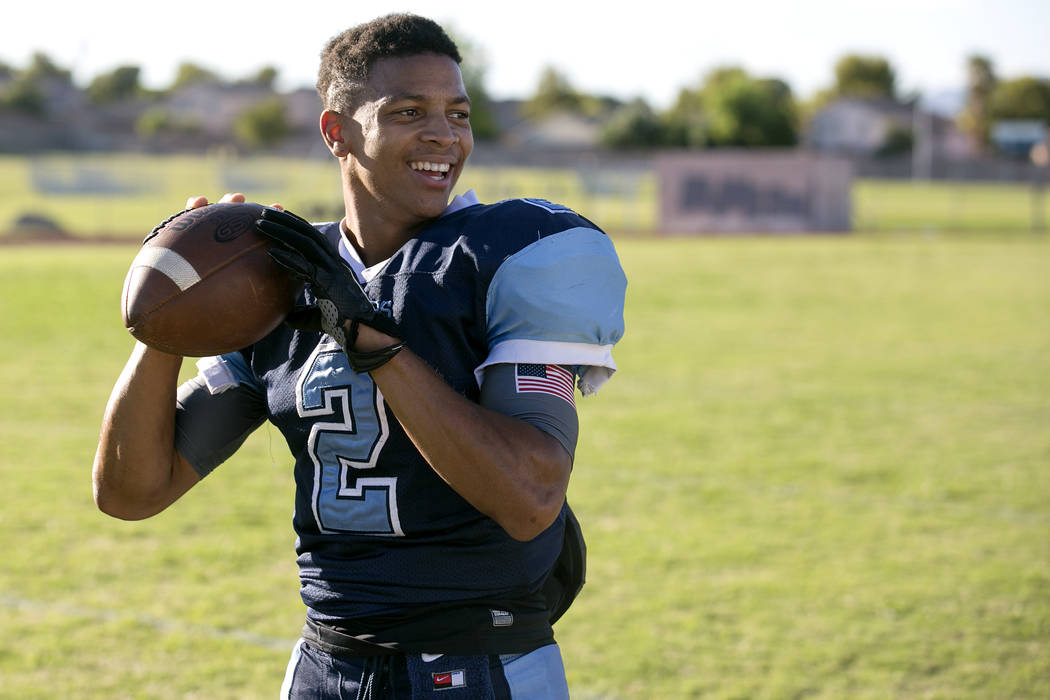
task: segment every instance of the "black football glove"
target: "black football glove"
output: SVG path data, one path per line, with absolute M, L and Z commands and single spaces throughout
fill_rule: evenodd
M 395 337 L 400 335 L 393 321 L 378 311 L 362 289 L 355 275 L 329 240 L 307 221 L 289 212 L 267 207 L 256 222 L 257 229 L 280 246 L 269 250 L 270 256 L 294 278 L 307 282 L 317 300 L 315 305 L 297 307 L 285 320 L 288 325 L 303 330 L 322 330 L 342 345 L 354 372 L 367 372 L 380 367 L 404 347 L 402 342 L 375 351 L 363 352 L 353 350 L 360 323 Z

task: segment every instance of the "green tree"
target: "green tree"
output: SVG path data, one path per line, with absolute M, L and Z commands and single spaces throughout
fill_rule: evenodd
M 581 96 L 571 84 L 567 77 L 554 67 L 548 66 L 542 71 L 536 91 L 523 106 L 524 113 L 530 117 L 544 117 L 558 111 L 581 112 Z
M 709 145 L 708 124 L 704 107 L 704 98 L 701 89 L 681 89 L 674 105 L 662 115 L 664 145 L 689 148 L 701 148 Z
M 996 90 L 997 80 L 992 62 L 989 58 L 979 55 L 971 55 L 967 60 L 967 96 L 965 105 L 957 120 L 960 129 L 969 134 L 981 150 L 986 150 L 989 142 L 992 97 Z
M 273 66 L 265 66 L 243 80 L 239 81 L 241 84 L 257 86 L 270 90 L 274 90 L 279 73 L 278 69 Z
M 183 62 L 177 70 L 176 76 L 170 90 L 174 91 L 191 84 L 202 83 L 215 83 L 220 82 L 219 76 L 214 72 L 197 64 L 190 62 Z
M 914 136 L 912 130 L 896 127 L 891 127 L 886 135 L 883 142 L 875 154 L 882 157 L 890 157 L 903 155 L 912 152 L 914 145 Z
M 462 58 L 461 68 L 464 84 L 471 101 L 470 118 L 471 127 L 474 138 L 482 141 L 495 139 L 499 134 L 499 128 L 491 98 L 486 88 L 486 75 L 488 68 L 488 61 L 482 48 L 472 41 L 453 32 L 453 37 L 460 51 Z
M 154 107 L 144 111 L 139 117 L 135 126 L 136 132 L 141 138 L 148 139 L 154 138 L 168 134 L 196 134 L 200 129 L 199 123 L 191 119 L 185 118 L 181 119 L 177 118 L 166 109 L 162 107 Z
M 992 95 L 989 112 L 992 120 L 1013 119 L 1038 120 L 1050 125 L 1050 80 L 1042 79 L 1030 76 L 1022 76 L 1014 79 L 999 81 Z
M 29 66 L 22 72 L 21 76 L 28 81 L 37 82 L 46 79 L 53 79 L 60 82 L 67 83 L 72 83 L 71 71 L 59 67 L 45 54 L 41 52 L 35 52 L 32 57 Z
M 237 140 L 243 145 L 253 149 L 260 149 L 272 146 L 284 139 L 291 132 L 286 113 L 285 103 L 279 98 L 275 98 L 262 101 L 242 111 L 236 118 L 233 125 L 234 134 Z
M 86 88 L 86 95 L 93 104 L 103 104 L 117 102 L 133 98 L 141 94 L 140 77 L 140 70 L 139 66 L 126 65 L 117 68 L 110 72 L 96 76 Z
M 168 110 L 158 107 L 145 110 L 138 118 L 135 125 L 136 133 L 143 138 L 153 138 L 163 133 L 172 127 L 172 118 Z
M 878 56 L 848 54 L 839 59 L 835 65 L 835 84 L 832 91 L 835 96 L 851 97 L 896 99 L 896 78 L 894 70 L 886 58 Z
M 58 67 L 45 53 L 37 52 L 33 55 L 27 68 L 20 71 L 14 70 L 5 65 L 9 81 L 0 91 L 0 110 L 17 113 L 38 118 L 46 115 L 48 102 L 47 97 L 50 87 L 54 83 L 72 85 L 71 71 Z
M 776 78 L 756 78 L 738 66 L 724 66 L 711 70 L 697 87 L 681 89 L 673 106 L 662 114 L 654 115 L 644 102 L 636 101 L 616 111 L 602 132 L 603 144 L 620 147 L 663 146 L 690 148 L 701 148 L 717 146 L 760 147 L 782 147 L 796 145 L 798 138 L 798 108 L 790 88 L 784 81 Z
M 645 101 L 639 98 L 619 107 L 602 126 L 599 138 L 602 145 L 612 148 L 644 148 L 660 146 L 666 143 L 667 135 L 664 121 L 651 108 Z
M 794 145 L 797 141 L 797 112 L 790 88 L 783 81 L 776 79 L 755 79 L 742 69 L 730 67 L 716 70 L 709 75 L 702 91 L 703 104 L 708 124 L 708 136 L 711 143 L 717 146 L 769 147 Z
M 46 113 L 46 102 L 43 94 L 35 81 L 26 79 L 24 75 L 20 75 L 6 85 L 0 93 L 0 107 L 3 111 L 16 113 L 32 117 L 43 117 Z

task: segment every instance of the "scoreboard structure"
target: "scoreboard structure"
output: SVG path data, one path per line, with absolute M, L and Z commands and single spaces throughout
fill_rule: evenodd
M 669 234 L 744 233 L 849 232 L 851 225 L 851 190 L 853 171 L 851 162 L 845 159 L 800 151 L 713 150 L 700 152 L 664 154 L 657 157 L 655 162 L 660 192 L 660 231 Z

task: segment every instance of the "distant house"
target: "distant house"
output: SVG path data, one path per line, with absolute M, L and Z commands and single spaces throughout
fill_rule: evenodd
M 816 150 L 833 152 L 846 155 L 869 156 L 878 153 L 894 133 L 910 133 L 912 129 L 913 113 L 912 106 L 891 100 L 851 98 L 842 98 L 834 100 L 819 110 L 813 117 L 804 136 L 805 144 Z
M 543 118 L 522 122 L 517 129 L 505 135 L 503 140 L 507 145 L 522 148 L 553 149 L 588 149 L 596 147 L 599 143 L 600 123 L 596 120 L 577 114 L 566 112 L 557 112 Z
M 202 134 L 215 137 L 227 137 L 232 124 L 239 113 L 261 101 L 271 98 L 273 94 L 267 87 L 249 84 L 241 85 L 201 82 L 181 87 L 168 97 L 165 107 L 176 120 L 186 123 L 193 122 Z
M 320 98 L 316 89 L 311 88 L 300 88 L 282 95 L 286 108 L 286 115 L 290 126 L 293 131 L 301 130 L 319 138 L 319 117 L 322 111 Z
M 39 113 L 34 110 L 27 111 L 9 110 L 0 111 L 0 152 L 31 152 L 41 150 L 77 149 L 81 147 L 81 127 L 80 120 L 87 106 L 83 93 L 69 80 L 54 76 L 45 76 L 37 81 L 34 86 L 40 98 Z M 0 77 L 0 90 L 7 88 L 14 79 L 11 73 Z M 70 115 L 76 115 L 76 119 L 66 119 Z
M 492 102 L 493 114 L 497 124 L 499 145 L 508 149 L 567 150 L 582 150 L 595 148 L 599 141 L 600 121 L 580 114 L 560 110 L 542 118 L 528 118 L 523 112 L 524 102 L 519 99 Z
M 961 159 L 973 157 L 976 152 L 970 139 L 958 130 L 952 120 L 931 112 L 917 111 L 917 104 L 884 99 L 841 98 L 832 101 L 817 112 L 810 121 L 803 139 L 806 146 L 815 150 L 851 156 L 869 157 L 878 155 L 897 140 L 912 140 L 920 148 L 925 137 L 927 147 L 940 158 Z
M 86 103 L 86 98 L 83 92 L 70 81 L 52 76 L 48 76 L 38 82 L 38 86 L 44 97 L 46 105 L 46 110 L 49 114 L 61 116 L 73 114 L 83 109 Z
M 268 87 L 254 84 L 198 83 L 182 87 L 167 97 L 162 106 L 176 123 L 191 126 L 197 144 L 223 145 L 233 142 L 233 126 L 241 113 L 257 104 L 279 98 L 284 104 L 289 133 L 283 143 L 273 145 L 299 153 L 308 152 L 316 145 L 323 146 L 319 136 L 318 117 L 320 113 L 320 101 L 314 88 L 304 88 L 280 94 L 274 92 Z

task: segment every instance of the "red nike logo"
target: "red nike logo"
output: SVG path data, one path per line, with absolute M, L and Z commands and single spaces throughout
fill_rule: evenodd
M 449 672 L 437 672 L 431 674 L 434 689 L 439 690 L 462 687 L 466 686 L 465 672 L 462 670 L 454 670 Z

